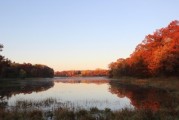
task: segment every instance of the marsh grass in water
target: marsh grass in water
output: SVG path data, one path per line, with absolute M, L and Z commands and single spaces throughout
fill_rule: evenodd
M 155 111 L 144 109 L 139 110 L 133 109 L 125 109 L 114 111 L 108 108 L 104 109 L 105 110 L 100 110 L 96 107 L 95 107 L 88 109 L 79 108 L 77 109 L 65 107 L 65 105 L 59 106 L 49 109 L 43 109 L 44 106 L 52 106 L 50 105 L 58 102 L 53 98 L 49 98 L 41 101 L 34 101 L 30 100 L 22 101 L 24 100 L 18 101 L 17 101 L 14 107 L 10 109 L 5 108 L 1 107 L 0 110 L 0 120 L 13 120 L 11 119 L 18 120 L 178 120 L 179 118 L 179 111 L 175 110 L 163 110 Z
M 128 96 L 133 104 L 136 105 L 133 109 L 128 108 L 124 108 L 119 110 L 115 110 L 107 108 L 101 109 L 98 106 L 94 107 L 90 107 L 90 105 L 94 106 L 99 104 L 102 105 L 99 100 L 94 100 L 86 99 L 88 100 L 79 101 L 75 104 L 69 101 L 66 101 L 54 98 L 54 97 L 42 100 L 28 99 L 21 99 L 16 101 L 12 104 L 8 104 L 6 100 L 0 102 L 0 120 L 59 120 L 179 120 L 179 89 L 178 84 L 179 82 L 177 78 L 167 78 L 161 79 L 157 78 L 143 79 L 126 78 L 122 79 L 111 80 L 110 85 L 110 89 L 111 93 L 118 95 L 120 97 Z M 152 105 L 156 105 L 152 103 L 160 103 L 156 110 L 150 109 Z M 84 107 L 80 106 L 80 102 L 84 102 Z M 106 100 L 101 102 L 107 103 L 111 102 Z M 141 90 L 143 92 L 137 92 Z M 54 85 L 50 83 L 49 85 Z
M 127 106 L 131 107 L 130 106 L 130 100 L 127 98 L 120 98 L 113 94 L 109 91 L 109 83 L 110 79 L 102 77 L 76 77 L 72 78 L 62 78 L 42 79 L 38 78 L 38 79 L 34 78 L 22 79 L 24 80 L 19 79 L 15 80 L 11 79 L 7 80 L 3 80 L 3 84 L 6 84 L 3 86 L 0 85 L 0 98 L 1 98 L 5 101 L 11 106 L 13 106 L 17 100 L 21 101 L 25 100 L 29 100 L 29 99 L 38 101 L 43 99 L 50 98 L 48 97 L 54 98 L 60 102 L 66 103 L 67 106 L 79 106 L 85 108 L 97 107 L 100 109 L 104 109 L 105 107 L 109 107 L 110 109 L 115 110 L 123 108 Z
M 48 107 L 52 105 L 57 103 L 56 99 L 51 98 L 47 98 L 47 99 L 41 101 L 27 100 L 20 100 L 16 101 L 15 106 L 21 109 L 25 108 L 36 107 Z

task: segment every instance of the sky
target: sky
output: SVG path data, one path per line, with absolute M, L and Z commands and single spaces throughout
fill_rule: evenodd
M 101 68 L 106 69 L 108 68 L 108 64 L 120 58 L 124 58 L 129 57 L 131 53 L 135 50 L 136 45 L 144 40 L 145 36 L 152 33 L 157 29 L 167 26 L 172 20 L 179 20 L 179 0 L 102 0 L 0 0 L 0 43 L 4 45 L 3 51 L 1 54 L 12 61 L 20 63 L 44 64 L 55 69 L 55 71 L 68 70 L 80 70 Z

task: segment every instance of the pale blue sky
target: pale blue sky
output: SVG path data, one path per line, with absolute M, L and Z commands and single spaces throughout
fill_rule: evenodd
M 57 70 L 84 69 L 107 68 L 109 63 L 121 57 L 127 58 L 134 50 L 136 45 L 142 41 L 146 35 L 152 33 L 158 28 L 165 27 L 173 20 L 179 20 L 179 0 L 106 0 L 0 0 L 0 43 L 4 44 L 5 48 L 3 50 L 2 54 L 13 61 L 21 63 L 25 62 L 45 64 Z

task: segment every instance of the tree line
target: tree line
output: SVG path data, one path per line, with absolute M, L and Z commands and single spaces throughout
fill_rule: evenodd
M 142 42 L 142 43 L 138 44 L 134 52 L 127 58 L 126 59 L 120 58 L 115 62 L 113 62 L 109 65 L 110 71 L 109 70 L 110 77 L 133 76 L 131 77 L 146 77 L 167 76 L 179 76 L 179 21 L 175 20 L 170 23 L 167 27 L 156 30 L 153 34 L 148 34 Z
M 55 72 L 55 76 L 62 77 L 69 77 L 78 76 L 85 77 L 100 76 L 108 76 L 109 71 L 107 70 L 101 69 L 98 69 L 94 70 L 74 70 L 64 71 L 58 72 L 60 71 Z
M 21 64 L 13 62 L 12 62 L 8 59 L 1 55 L 0 56 L 0 78 L 22 78 L 39 77 L 53 77 L 54 75 L 54 70 L 51 68 L 45 65 L 37 64 L 33 65 L 30 63 L 25 63 Z M 3 47 L 2 43 L 1 45 L 0 43 L 0 52 L 2 51 Z

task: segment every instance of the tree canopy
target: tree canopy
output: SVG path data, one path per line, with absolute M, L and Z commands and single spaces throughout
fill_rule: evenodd
M 167 27 L 156 30 L 153 34 L 148 34 L 142 42 L 142 43 L 138 44 L 135 50 L 128 59 L 119 59 L 115 62 L 114 62 L 109 65 L 110 71 L 110 76 L 129 76 L 140 77 L 161 76 L 179 76 L 179 21 L 175 20 L 170 23 Z
M 0 44 L 0 51 L 2 51 L 3 46 L 4 45 Z
M 55 72 L 55 76 L 62 77 L 66 77 L 81 76 L 85 77 L 88 76 L 88 77 L 91 76 L 89 77 L 96 76 L 108 76 L 108 72 L 110 71 L 102 69 L 97 69 L 95 70 L 74 70 L 64 71 L 58 72 L 60 71 Z
M 13 62 L 12 62 L 3 56 L 0 55 L 0 78 L 18 78 L 35 77 L 53 77 L 54 75 L 54 70 L 51 68 L 45 65 L 41 65 L 39 64 L 33 65 L 30 63 L 25 63 L 21 64 Z M 2 51 L 3 46 L 4 45 L 0 44 L 0 51 Z

